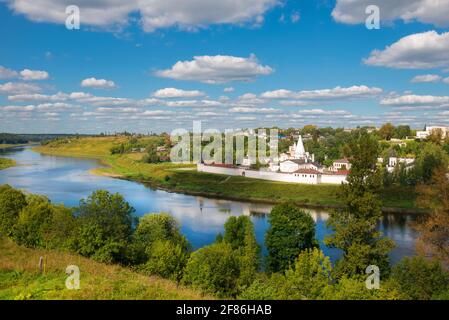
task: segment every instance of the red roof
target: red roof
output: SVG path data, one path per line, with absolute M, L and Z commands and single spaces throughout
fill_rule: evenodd
M 346 158 L 342 159 L 339 159 L 332 162 L 336 163 L 350 163 L 350 161 Z
M 347 175 L 351 172 L 347 170 L 341 170 L 339 171 L 333 171 L 325 172 L 325 174 L 330 175 Z
M 310 174 L 320 174 L 322 173 L 316 170 L 310 169 L 300 169 L 294 172 L 295 173 Z
M 215 164 L 205 164 L 208 166 L 220 167 L 227 168 L 235 168 L 235 166 L 231 164 L 217 164 L 213 163 Z

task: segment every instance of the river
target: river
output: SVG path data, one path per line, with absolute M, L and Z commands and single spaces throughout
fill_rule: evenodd
M 85 198 L 95 190 L 102 189 L 122 194 L 125 198 L 136 210 L 136 214 L 140 216 L 146 213 L 167 212 L 174 216 L 180 224 L 183 233 L 192 244 L 195 249 L 211 243 L 215 240 L 217 234 L 223 231 L 223 225 L 229 216 L 236 215 L 249 215 L 253 221 L 258 242 L 263 245 L 265 232 L 269 226 L 267 216 L 273 206 L 259 203 L 243 202 L 201 197 L 168 192 L 151 188 L 135 182 L 93 175 L 89 173 L 90 169 L 102 166 L 99 162 L 95 160 L 49 156 L 39 154 L 27 147 L 8 149 L 0 149 L 0 157 L 12 158 L 19 164 L 15 167 L 0 171 L 0 184 L 9 184 L 14 187 L 25 190 L 31 193 L 47 195 L 53 203 L 62 203 L 68 206 L 77 206 L 81 198 Z M 414 245 L 417 233 L 410 227 L 410 222 L 414 220 L 414 215 L 406 214 L 389 214 L 384 215 L 379 227 L 384 233 L 396 242 L 396 248 L 392 251 L 391 256 L 393 262 L 398 261 L 401 257 L 414 254 Z M 334 261 L 340 254 L 338 250 L 327 248 L 323 243 L 323 238 L 331 232 L 326 226 L 328 215 L 327 210 L 316 210 L 306 209 L 312 216 L 316 223 L 316 235 L 324 252 Z

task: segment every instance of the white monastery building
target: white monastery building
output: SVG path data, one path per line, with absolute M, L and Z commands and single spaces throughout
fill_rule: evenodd
M 280 154 L 278 159 L 274 159 L 268 163 L 268 168 L 257 170 L 250 169 L 250 159 L 246 158 L 243 161 L 241 166 L 237 166 L 225 164 L 210 164 L 198 163 L 197 168 L 198 172 L 203 172 L 235 176 L 245 176 L 243 177 L 274 181 L 307 184 L 340 184 L 345 182 L 350 169 L 351 165 L 347 159 L 336 160 L 331 167 L 327 168 L 314 161 L 314 155 L 305 151 L 304 145 L 301 136 L 298 136 L 298 142 L 289 148 L 289 152 Z

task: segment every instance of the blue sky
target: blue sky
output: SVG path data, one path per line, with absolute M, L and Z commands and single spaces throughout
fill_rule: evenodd
M 244 1 L 174 0 L 130 1 L 124 6 L 117 0 L 75 1 L 38 0 L 34 1 L 0 0 L 0 14 L 2 47 L 0 51 L 0 131 L 14 132 L 91 133 L 121 131 L 150 132 L 170 131 L 175 128 L 191 128 L 193 120 L 203 120 L 203 126 L 218 129 L 267 126 L 298 127 L 308 124 L 323 126 L 354 127 L 361 125 L 378 125 L 387 121 L 419 128 L 426 124 L 449 124 L 449 0 L 440 1 L 437 7 L 431 0 L 389 1 L 359 1 L 356 6 L 349 0 L 328 1 L 248 0 Z M 380 8 L 380 30 L 368 30 L 365 25 L 365 7 L 373 3 Z M 67 30 L 65 7 L 70 4 L 79 5 L 81 30 Z

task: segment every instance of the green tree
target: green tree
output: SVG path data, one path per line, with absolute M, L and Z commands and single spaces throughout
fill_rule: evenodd
M 45 196 L 29 195 L 27 201 L 28 205 L 21 210 L 17 223 L 14 228 L 13 237 L 17 243 L 28 247 L 46 247 L 46 244 L 44 240 L 45 236 L 45 232 L 49 227 L 51 223 L 53 214 L 53 208 L 49 200 Z
M 419 181 L 423 183 L 428 183 L 431 181 L 434 170 L 441 167 L 448 167 L 448 156 L 441 147 L 435 144 L 431 143 L 426 143 L 421 151 L 418 155 L 416 161 L 414 170 L 416 171 L 416 175 Z
M 24 194 L 8 185 L 2 185 L 0 188 L 0 233 L 7 236 L 11 236 L 13 231 L 14 226 L 17 222 L 19 216 L 19 212 L 27 205 L 26 198 Z
M 415 227 L 419 233 L 416 246 L 419 254 L 425 257 L 431 257 L 437 259 L 442 262 L 444 266 L 449 269 L 449 181 L 447 177 L 448 171 L 447 167 L 441 167 L 434 171 L 433 177 L 430 183 L 420 185 L 416 188 L 419 195 L 417 203 L 424 208 L 430 209 L 430 212 L 420 217 L 415 225 Z
M 128 245 L 132 234 L 134 209 L 124 199 L 120 194 L 112 194 L 107 191 L 99 190 L 94 192 L 86 199 L 82 199 L 79 206 L 75 211 L 80 226 L 79 230 L 80 234 L 77 238 L 76 251 L 87 256 L 92 256 L 102 261 L 110 261 L 119 262 L 124 260 L 124 252 Z
M 146 163 L 156 163 L 160 162 L 160 158 L 157 151 L 157 146 L 155 143 L 151 143 L 148 147 L 147 145 L 147 154 L 143 157 L 142 161 Z
M 225 231 L 222 241 L 229 243 L 240 259 L 240 269 L 239 286 L 244 287 L 248 286 L 253 282 L 260 267 L 260 247 L 257 243 L 254 231 L 254 225 L 248 216 L 242 216 L 236 217 L 234 216 L 229 218 L 224 225 Z
M 411 132 L 410 126 L 408 125 L 398 125 L 396 128 L 394 136 L 397 138 L 401 139 L 405 139 L 407 137 L 412 135 Z
M 180 228 L 177 222 L 173 217 L 166 213 L 159 214 L 147 214 L 140 218 L 138 225 L 132 237 L 132 243 L 129 248 L 130 256 L 129 260 L 134 264 L 139 264 L 141 269 L 150 273 L 174 280 L 178 282 L 181 280 L 185 266 L 190 255 L 191 247 L 188 241 L 181 233 Z
M 386 280 L 382 281 L 379 289 L 367 289 L 364 279 L 360 279 L 359 277 L 351 278 L 345 276 L 333 285 L 326 288 L 321 298 L 328 300 L 396 300 L 407 299 L 394 285 L 390 280 Z
M 332 248 L 337 248 L 343 251 L 343 257 L 337 262 L 334 270 L 336 277 L 363 275 L 368 265 L 377 265 L 381 270 L 382 275 L 388 274 L 389 268 L 388 252 L 395 246 L 392 240 L 383 237 L 377 229 L 377 225 L 382 216 L 379 195 L 381 188 L 382 177 L 376 167 L 378 152 L 378 142 L 363 131 L 356 134 L 345 151 L 352 165 L 351 171 L 347 178 L 347 182 L 340 187 L 339 196 L 344 202 L 345 208 L 331 213 L 327 224 L 333 229 L 334 233 L 325 239 L 325 243 Z
M 189 257 L 189 251 L 182 245 L 166 240 L 157 240 L 148 247 L 147 248 L 147 254 L 148 258 L 141 268 L 151 274 L 176 281 L 178 284 L 181 280 Z
M 52 205 L 52 213 L 51 222 L 44 227 L 43 232 L 43 238 L 46 248 L 52 249 L 69 250 L 73 250 L 74 246 L 74 241 L 75 231 L 77 227 L 77 221 L 73 214 L 73 210 L 62 205 Z
M 129 253 L 131 261 L 135 264 L 145 263 L 148 259 L 148 248 L 152 246 L 152 244 L 159 240 L 164 241 L 169 241 L 176 245 L 181 246 L 185 252 L 190 251 L 190 245 L 185 237 L 181 233 L 180 228 L 176 220 L 171 215 L 164 213 L 157 214 L 153 213 L 154 214 L 146 214 L 139 219 L 138 224 L 132 238 L 132 243 L 129 249 L 130 253 Z
M 315 224 L 311 216 L 299 208 L 292 202 L 288 202 L 282 204 L 276 205 L 272 210 L 269 216 L 269 220 L 270 226 L 266 234 L 265 240 L 268 253 L 268 269 L 272 272 L 282 271 L 287 269 L 294 261 L 302 250 L 318 246 L 315 236 Z
M 235 297 L 238 293 L 239 266 L 240 264 L 239 257 L 235 253 L 230 244 L 225 242 L 220 242 L 202 248 L 192 253 L 186 267 L 183 279 L 183 283 L 190 285 L 201 290 L 206 293 L 218 295 L 220 297 Z
M 386 140 L 391 140 L 391 139 L 395 133 L 395 127 L 390 123 L 386 123 L 379 129 L 379 133 L 382 138 Z
M 294 264 L 290 269 L 286 271 L 286 279 L 288 284 L 291 288 L 291 295 L 299 299 L 317 299 L 321 297 L 323 293 L 331 283 L 331 276 L 332 266 L 329 258 L 325 256 L 321 250 L 316 248 L 312 249 L 308 249 L 301 252 Z
M 287 284 L 287 281 L 284 274 L 278 273 L 273 273 L 269 275 L 264 273 L 260 273 L 250 286 L 246 288 L 242 291 L 238 297 L 238 299 L 247 300 L 289 300 L 294 298 L 291 295 L 291 291 Z
M 421 257 L 406 257 L 393 267 L 391 277 L 391 279 L 398 288 L 400 292 L 404 293 L 408 299 L 419 300 L 426 300 L 435 298 L 442 294 L 448 293 L 449 289 L 449 275 L 442 267 L 438 261 L 428 261 Z

